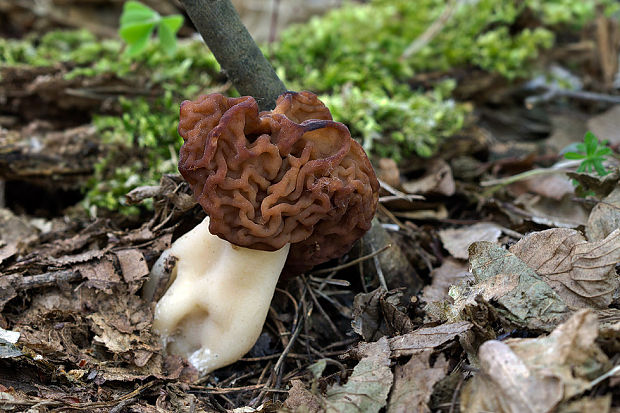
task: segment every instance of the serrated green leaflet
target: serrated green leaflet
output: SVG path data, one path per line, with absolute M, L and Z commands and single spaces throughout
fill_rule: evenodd
M 607 145 L 607 141 L 599 142 L 597 137 L 592 132 L 588 131 L 584 137 L 584 142 L 576 145 L 576 149 L 580 152 L 566 152 L 564 155 L 565 159 L 574 160 L 582 160 L 578 168 L 577 167 L 577 172 L 595 172 L 600 176 L 604 176 L 612 171 L 607 170 L 603 164 L 606 156 L 612 153 L 611 149 Z

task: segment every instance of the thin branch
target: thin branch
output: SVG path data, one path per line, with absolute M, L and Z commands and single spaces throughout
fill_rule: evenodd
M 333 271 L 338 271 L 345 268 L 355 265 L 358 263 L 374 257 L 375 256 L 385 251 L 393 245 L 387 244 L 378 250 L 373 252 L 369 254 L 348 262 L 344 264 L 329 268 L 321 269 L 312 272 L 311 274 L 314 275 L 332 272 Z
M 180 0 L 187 13 L 221 66 L 224 72 L 240 94 L 253 96 L 257 100 L 260 110 L 273 109 L 278 96 L 286 92 L 286 88 L 256 44 L 242 22 L 236 10 L 229 0 Z
M 78 271 L 68 270 L 59 270 L 61 271 L 56 271 L 33 275 L 23 276 L 20 274 L 11 274 L 4 277 L 7 283 L 17 291 L 23 291 L 36 288 L 40 288 L 54 286 L 61 282 L 70 282 L 78 280 L 82 278 L 82 276 Z
M 546 86 L 543 94 L 528 97 L 525 101 L 525 106 L 530 109 L 538 104 L 550 101 L 559 98 L 564 97 L 573 99 L 609 103 L 616 104 L 620 104 L 620 96 L 611 95 L 593 92 L 583 91 L 576 91 Z

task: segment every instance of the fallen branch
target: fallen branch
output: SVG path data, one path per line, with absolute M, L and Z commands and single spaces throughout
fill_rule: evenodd
M 554 87 L 547 87 L 544 93 L 526 98 L 525 102 L 525 106 L 530 109 L 539 104 L 563 97 L 574 99 L 616 104 L 620 104 L 620 96 L 611 95 L 593 92 L 567 90 Z
M 26 276 L 22 276 L 19 274 L 6 275 L 6 281 L 17 291 L 22 291 L 37 288 L 51 287 L 63 282 L 70 282 L 78 280 L 82 278 L 82 276 L 78 271 L 68 270 L 63 270 L 59 271 L 54 271 L 41 274 Z

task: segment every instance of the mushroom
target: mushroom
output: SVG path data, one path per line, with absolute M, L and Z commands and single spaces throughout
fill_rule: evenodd
M 301 273 L 320 263 L 343 255 L 370 227 L 377 205 L 379 185 L 369 160 L 360 145 L 352 139 L 346 125 L 333 121 L 329 109 L 311 92 L 287 92 L 279 97 L 274 111 L 259 112 L 255 99 L 251 97 L 229 98 L 219 94 L 206 95 L 181 104 L 179 132 L 185 141 L 180 151 L 179 170 L 207 215 L 204 221 L 174 242 L 155 264 L 153 272 L 159 272 L 172 257 L 176 260 L 167 290 L 156 306 L 153 328 L 161 335 L 167 351 L 185 357 L 203 374 L 235 362 L 251 349 L 260 334 L 281 272 L 289 276 Z M 152 296 L 159 278 L 153 275 L 145 287 L 145 296 Z

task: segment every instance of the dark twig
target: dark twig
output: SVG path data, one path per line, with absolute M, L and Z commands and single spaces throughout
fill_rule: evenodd
M 271 373 L 270 379 L 268 380 L 267 384 L 271 384 L 271 387 L 278 388 L 281 382 L 282 374 L 282 368 L 286 359 L 298 337 L 302 328 L 305 324 L 305 319 L 308 314 L 301 314 L 305 301 L 305 296 L 307 289 L 304 288 L 303 292 L 301 294 L 301 298 L 296 308 L 295 318 L 294 319 L 291 337 L 288 344 L 280 355 Z M 263 399 L 268 391 L 266 387 L 261 390 L 261 391 L 257 397 L 252 400 L 250 407 L 259 404 Z
M 620 104 L 620 96 L 611 95 L 585 91 L 576 91 L 551 87 L 547 87 L 544 93 L 526 98 L 525 102 L 526 108 L 532 108 L 538 104 L 550 101 L 559 98 L 564 97 L 573 99 L 609 103 L 616 104 Z
M 312 300 L 319 310 L 320 313 L 327 322 L 330 327 L 335 334 L 341 339 L 345 338 L 340 331 L 335 325 L 327 313 L 320 304 L 316 296 L 312 290 L 312 287 L 308 283 L 306 279 L 302 274 L 301 276 L 312 299 Z
M 454 413 L 455 409 L 457 405 L 458 397 L 460 393 L 461 388 L 467 376 L 463 375 L 462 375 L 453 393 L 450 406 L 449 413 Z
M 329 268 L 317 270 L 312 272 L 313 275 L 332 272 L 332 271 L 336 271 L 353 266 L 360 262 L 370 259 L 379 254 L 385 251 L 392 246 L 388 244 L 377 250 L 372 253 L 358 258 L 341 265 L 336 266 Z
M 289 342 L 287 346 L 282 353 L 276 363 L 273 370 L 276 376 L 275 387 L 279 387 L 282 375 L 282 367 L 285 360 L 292 347 L 300 333 L 303 326 L 305 322 L 306 315 L 305 314 L 297 318 L 297 322 L 293 330 L 293 333 Z M 302 304 L 300 300 L 300 304 L 298 308 L 298 312 L 301 310 Z
M 257 100 L 260 110 L 273 109 L 278 96 L 286 92 L 286 88 L 262 53 L 241 21 L 239 16 L 230 0 L 180 0 L 189 16 L 229 79 L 240 94 L 254 96 Z
M 122 396 L 114 400 L 109 401 L 105 402 L 98 402 L 70 403 L 66 403 L 66 406 L 53 410 L 54 411 L 60 411 L 68 409 L 75 410 L 83 410 L 92 411 L 96 408 L 104 408 L 118 405 L 126 400 L 135 398 L 141 394 L 145 390 L 153 386 L 157 381 L 151 381 L 137 388 L 133 391 Z
M 68 270 L 62 270 L 27 276 L 21 276 L 21 274 L 11 274 L 3 277 L 15 290 L 22 291 L 31 289 L 48 287 L 57 285 L 58 283 L 75 281 L 81 279 L 82 275 L 78 271 Z

